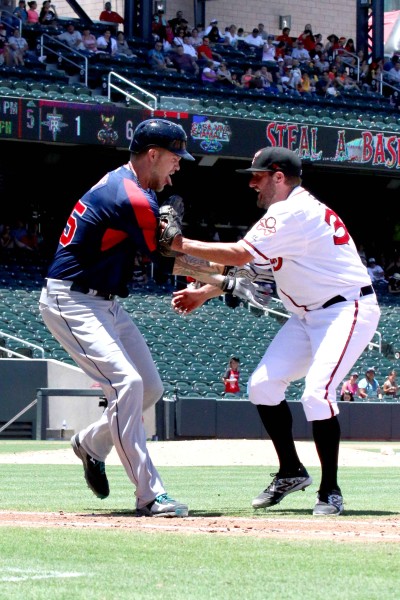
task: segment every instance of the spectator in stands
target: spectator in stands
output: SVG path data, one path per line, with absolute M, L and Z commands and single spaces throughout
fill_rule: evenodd
M 339 85 L 336 78 L 330 79 L 328 73 L 329 82 L 326 88 L 326 91 L 325 95 L 328 99 L 329 97 L 333 98 L 338 97 L 342 94 L 340 94 Z
M 319 33 L 314 35 L 315 45 L 318 44 L 320 44 L 323 48 L 323 37 L 321 33 Z
M 8 39 L 9 50 L 11 61 L 10 60 L 11 65 L 20 66 L 25 66 L 25 56 L 29 50 L 29 46 L 27 40 L 21 36 L 19 27 L 16 27 L 13 33 Z
M 254 89 L 263 90 L 264 88 L 264 80 L 260 69 L 256 69 L 254 73 L 254 77 L 252 79 L 249 84 L 249 89 Z
M 232 81 L 232 85 L 235 87 L 239 88 L 243 88 L 243 86 L 237 73 L 236 72 L 232 72 L 231 75 Z
M 276 47 L 274 43 L 274 37 L 273 35 L 269 35 L 263 46 L 262 51 L 261 61 L 264 62 L 268 62 L 275 63 L 276 61 Z
M 280 59 L 284 60 L 285 56 L 287 56 L 288 52 L 289 52 L 286 47 L 285 43 L 282 41 L 276 43 L 275 48 L 275 60 L 277 61 Z
M 384 383 L 382 388 L 383 392 L 383 398 L 387 397 L 391 397 L 392 398 L 396 397 L 399 389 L 399 387 L 396 380 L 397 374 L 395 370 L 393 370 L 388 374 L 387 378 Z
M 196 27 L 191 30 L 191 34 L 189 38 L 189 43 L 195 48 L 197 53 L 197 49 L 203 42 L 203 38 L 199 35 L 199 31 Z
M 380 266 L 372 256 L 368 260 L 368 265 L 367 269 L 369 274 L 371 278 L 372 283 L 375 288 L 383 290 L 387 289 L 387 281 L 385 278 L 385 274 L 384 270 L 381 265 Z
M 344 50 L 349 53 L 353 54 L 357 54 L 357 53 L 354 41 L 352 38 L 348 38 L 344 46 Z
M 254 77 L 254 75 L 252 67 L 248 67 L 244 72 L 241 77 L 241 82 L 244 88 L 250 89 L 249 88 L 252 81 Z
M 320 60 L 321 60 L 323 53 L 323 44 L 318 42 L 319 43 L 316 43 L 314 48 L 310 51 L 309 52 L 310 58 L 315 61 L 315 57 L 318 56 Z
M 388 277 L 388 292 L 392 294 L 400 294 L 400 271 L 399 271 Z
M 298 90 L 302 96 L 312 97 L 316 96 L 316 89 L 315 84 L 317 79 L 314 75 L 310 75 L 307 71 L 302 71 L 301 81 L 298 87 Z
M 123 31 L 118 31 L 116 38 L 117 44 L 117 55 L 126 57 L 131 58 L 136 58 L 136 57 L 129 45 L 125 37 L 125 35 Z
M 218 78 L 216 71 L 216 66 L 215 64 L 212 60 L 208 60 L 206 66 L 202 69 L 201 78 L 202 83 L 206 84 L 213 84 L 217 82 Z
M 152 32 L 156 37 L 156 39 L 165 40 L 167 35 L 166 29 L 168 24 L 167 20 L 165 16 L 165 12 L 162 8 L 158 8 L 157 13 L 153 16 L 152 27 Z
M 337 49 L 339 46 L 339 38 L 336 34 L 332 34 L 327 37 L 328 42 L 326 43 L 325 48 L 324 48 L 328 55 L 328 57 L 333 57 L 334 53 Z
M 112 10 L 112 7 L 111 2 L 106 2 L 104 6 L 104 10 L 100 13 L 99 20 L 117 24 L 124 24 L 124 18 L 116 12 Z
M 19 26 L 19 22 L 17 17 L 13 15 L 13 7 L 10 0 L 3 0 L 0 12 L 2 24 L 5 26 L 7 36 L 13 35 L 14 29 Z
M 375 367 L 370 367 L 366 372 L 364 378 L 360 380 L 358 386 L 359 386 L 358 393 L 359 397 L 364 400 L 371 401 L 375 401 L 382 398 L 382 394 L 380 386 L 375 376 Z
M 172 44 L 172 48 L 175 49 L 179 47 L 179 46 L 183 46 L 183 39 L 185 35 L 186 31 L 185 28 L 179 27 L 176 33 L 176 34 L 173 39 Z
M 176 17 L 172 19 L 168 20 L 168 24 L 169 24 L 172 30 L 174 37 L 178 28 L 178 27 L 182 25 L 184 19 L 182 10 L 178 10 L 176 13 Z
M 185 53 L 183 46 L 178 46 L 172 54 L 171 52 L 171 60 L 176 70 L 180 73 L 185 73 L 197 76 L 199 73 L 199 67 L 195 59 L 190 55 Z
M 315 68 L 317 72 L 321 74 L 324 72 L 328 72 L 330 67 L 330 62 L 329 62 L 327 53 L 324 49 L 321 54 L 320 59 L 318 53 L 313 57 L 314 65 Z
M 116 55 L 117 51 L 117 45 L 116 38 L 112 37 L 112 33 L 110 27 L 104 31 L 103 35 L 97 38 L 97 45 L 98 51 L 106 54 L 112 57 Z
M 191 44 L 190 39 L 191 39 L 189 35 L 185 34 L 183 38 L 183 45 L 184 53 L 189 55 L 193 57 L 196 61 L 198 56 L 196 48 Z
M 4 24 L 0 23 L 0 66 L 2 65 L 11 66 L 11 59 L 6 31 Z
M 203 42 L 197 49 L 198 59 L 205 61 L 206 66 L 209 60 L 210 61 L 214 62 L 215 66 L 219 66 L 220 62 L 222 61 L 222 57 L 217 53 L 212 50 L 208 36 L 204 35 L 203 38 Z
M 389 82 L 390 83 L 395 86 L 398 86 L 400 83 L 400 61 L 396 61 L 394 65 L 387 73 L 387 78 Z
M 238 395 L 240 392 L 239 380 L 240 376 L 239 366 L 240 364 L 240 359 L 234 355 L 229 361 L 227 370 L 225 372 L 222 378 L 225 388 L 225 393 L 229 393 Z
M 26 1 L 24 0 L 19 0 L 18 5 L 14 10 L 12 14 L 19 18 L 22 22 L 22 25 L 26 23 L 28 19 L 28 13 L 26 9 Z
M 253 28 L 252 32 L 246 36 L 243 40 L 247 47 L 247 48 L 257 50 L 257 49 L 261 52 L 262 47 L 264 46 L 264 42 L 263 38 L 259 35 L 259 31 L 258 28 Z
M 387 279 L 395 273 L 400 273 L 400 255 L 396 254 L 395 255 L 392 260 L 390 260 L 385 268 L 385 276 Z
M 275 39 L 275 36 L 271 34 L 269 35 L 267 31 L 266 32 L 265 27 L 263 23 L 259 23 L 257 26 L 258 30 L 259 30 L 259 34 L 264 41 L 265 41 L 269 38 L 267 37 L 273 37 L 271 38 Z
M 311 27 L 308 23 L 305 27 L 304 31 L 300 34 L 297 40 L 303 42 L 303 45 L 305 49 L 309 52 L 315 48 L 315 39 L 311 29 Z
M 41 10 L 39 14 L 39 22 L 41 25 L 55 27 L 57 26 L 57 21 L 58 17 L 57 12 L 55 6 L 51 4 L 50 0 L 44 0 L 42 6 Z
M 217 25 L 213 25 L 210 30 L 207 34 L 212 45 L 217 43 L 223 43 L 225 39 L 224 35 L 221 35 Z
M 237 32 L 237 28 L 235 24 L 231 24 L 228 29 L 224 32 L 224 44 L 232 47 L 235 48 L 237 47 L 238 37 Z
M 348 391 L 344 391 L 340 396 L 340 400 L 343 401 L 350 401 L 350 402 L 354 401 L 354 397 L 352 393 Z
M 155 42 L 154 48 L 150 49 L 148 53 L 148 60 L 150 68 L 157 70 L 171 70 L 176 71 L 172 62 L 168 55 L 166 55 L 163 48 L 163 44 L 161 40 Z
M 91 33 L 91 31 L 89 27 L 85 26 L 82 32 L 82 43 L 84 48 L 84 52 L 86 52 L 90 54 L 96 53 L 97 51 L 97 41 L 95 35 Z
M 261 77 L 263 82 L 263 89 L 265 90 L 277 92 L 279 91 L 278 89 L 272 73 L 269 71 L 267 66 L 263 65 L 260 70 Z
M 82 35 L 80 31 L 75 29 L 75 24 L 71 22 L 67 24 L 66 31 L 54 37 L 60 41 L 67 45 L 72 49 L 79 50 L 85 50 L 85 47 L 82 41 Z
M 310 62 L 311 58 L 309 53 L 308 51 L 304 46 L 304 42 L 301 40 L 297 40 L 292 50 L 292 51 L 291 55 L 293 59 L 297 59 L 300 63 L 304 64 Z
M 5 250 L 15 249 L 15 241 L 11 231 L 11 228 L 9 224 L 5 224 L 2 229 L 2 231 L 0 237 L 0 247 Z
M 285 44 L 286 49 L 289 51 L 292 49 L 293 45 L 293 40 L 291 36 L 290 35 L 290 31 L 291 31 L 289 27 L 284 27 L 281 34 L 276 37 L 276 41 L 279 42 L 283 41 Z
M 226 62 L 221 62 L 216 72 L 217 74 L 217 78 L 218 82 L 228 87 L 232 87 L 233 85 L 232 78 L 232 74 L 230 70 L 229 70 Z
M 212 19 L 207 27 L 204 32 L 203 36 L 205 35 L 209 36 L 209 34 L 213 28 L 217 27 L 217 31 L 218 37 L 223 39 L 224 37 L 224 32 L 221 32 L 218 27 L 218 20 L 216 19 Z
M 358 395 L 358 386 L 359 388 L 357 381 L 359 376 L 357 372 L 352 372 L 349 379 L 343 383 L 340 394 L 342 395 L 346 392 L 352 393 L 351 394 L 355 397 L 359 396 Z
M 32 0 L 28 2 L 27 19 L 27 23 L 30 24 L 37 24 L 39 21 L 39 14 L 37 10 L 37 4 L 36 0 Z

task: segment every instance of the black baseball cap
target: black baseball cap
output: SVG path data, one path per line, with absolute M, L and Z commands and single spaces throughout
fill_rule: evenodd
M 251 167 L 246 169 L 237 169 L 236 172 L 241 173 L 264 172 L 268 171 L 273 172 L 281 171 L 286 175 L 288 175 L 300 177 L 302 172 L 301 161 L 297 154 L 287 148 L 279 147 L 268 147 L 257 151 L 253 159 Z

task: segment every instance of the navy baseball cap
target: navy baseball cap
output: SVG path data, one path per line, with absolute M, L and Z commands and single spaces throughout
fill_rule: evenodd
M 300 177 L 302 172 L 301 160 L 296 153 L 286 148 L 280 147 L 268 147 L 258 150 L 253 159 L 251 167 L 244 169 L 237 169 L 236 172 L 241 173 L 263 172 L 268 171 L 273 172 L 282 171 L 285 175 L 289 175 Z
M 134 131 L 129 150 L 133 153 L 137 154 L 151 147 L 159 147 L 164 148 L 177 155 L 187 160 L 195 160 L 193 156 L 187 151 L 187 136 L 182 126 L 173 122 L 164 119 L 156 118 L 141 121 Z

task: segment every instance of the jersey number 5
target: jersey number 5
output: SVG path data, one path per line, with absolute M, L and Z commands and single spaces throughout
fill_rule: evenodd
M 77 226 L 77 220 L 75 214 L 83 215 L 86 210 L 86 206 L 79 200 L 75 206 L 71 214 L 68 219 L 64 230 L 60 238 L 60 245 L 64 246 L 68 245 L 72 240 L 74 236 Z
M 348 243 L 350 239 L 350 236 L 343 222 L 333 210 L 327 208 L 325 212 L 325 222 L 330 226 L 334 228 L 335 233 L 333 237 L 334 243 L 336 245 L 343 245 Z

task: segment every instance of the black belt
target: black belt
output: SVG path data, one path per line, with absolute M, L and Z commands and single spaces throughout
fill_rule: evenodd
M 322 308 L 326 308 L 332 305 L 340 302 L 347 301 L 347 299 L 340 295 L 338 295 L 325 302 L 322 306 Z M 374 289 L 370 284 L 369 286 L 365 286 L 360 289 L 360 296 L 366 296 L 374 293 Z
M 79 292 L 84 294 L 88 294 L 108 300 L 113 300 L 115 297 L 115 295 L 103 290 L 94 290 L 88 287 L 82 286 L 74 282 L 71 286 L 70 289 L 72 291 Z

